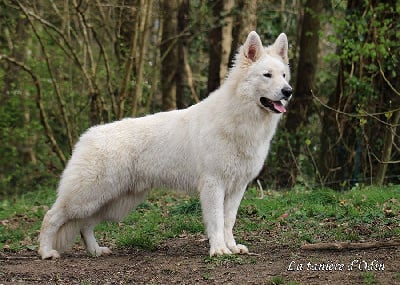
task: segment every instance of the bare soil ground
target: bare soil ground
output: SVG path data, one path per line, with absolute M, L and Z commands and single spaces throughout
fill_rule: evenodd
M 277 241 L 271 242 L 261 241 L 255 242 L 249 247 L 253 254 L 231 258 L 207 259 L 208 249 L 208 242 L 193 237 L 170 239 L 153 252 L 139 249 L 114 249 L 112 255 L 96 258 L 88 257 L 81 247 L 76 247 L 65 254 L 58 260 L 40 260 L 35 251 L 12 252 L 0 252 L 0 284 L 308 284 L 400 284 L 400 248 L 381 248 L 365 250 L 333 251 L 308 251 L 280 245 Z

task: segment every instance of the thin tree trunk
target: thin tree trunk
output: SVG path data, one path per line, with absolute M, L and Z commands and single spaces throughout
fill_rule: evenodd
M 188 52 L 186 48 L 183 49 L 184 56 L 184 60 L 185 70 L 189 87 L 191 94 L 192 100 L 196 103 L 198 103 L 200 100 L 196 92 L 193 81 L 193 74 L 191 68 L 189 64 L 188 56 Z
M 161 62 L 160 53 L 159 49 L 155 48 L 154 47 L 152 56 L 153 56 L 154 69 L 152 67 L 151 82 L 152 82 L 150 91 L 149 96 L 146 101 L 146 111 L 150 110 L 155 104 L 155 102 L 161 102 L 161 96 L 156 96 L 159 95 L 160 86 L 159 82 L 161 66 Z M 162 24 L 161 26 L 162 19 L 159 18 L 155 20 L 155 25 L 154 23 L 153 30 L 151 40 L 153 46 L 158 47 L 161 45 L 162 35 Z
M 223 0 L 211 1 L 213 16 L 213 25 L 209 33 L 209 55 L 208 78 L 207 89 L 209 94 L 220 86 L 220 75 L 221 55 L 222 31 L 220 23 L 220 13 L 223 8 Z
M 238 35 L 239 43 L 240 43 L 244 42 L 247 37 L 247 36 L 251 31 L 256 30 L 257 24 L 257 12 L 258 0 L 241 0 L 243 3 L 243 8 L 240 10 L 245 12 L 238 14 L 240 15 L 239 24 L 240 22 L 240 27 Z
M 213 20 L 213 26 L 210 31 L 209 36 L 209 58 L 208 83 L 208 93 L 210 93 L 219 87 L 226 75 L 228 70 L 233 38 L 232 32 L 233 28 L 233 20 L 232 11 L 235 3 L 234 0 L 219 0 L 212 2 Z
M 19 95 L 20 97 L 21 107 L 23 111 L 23 125 L 27 130 L 27 134 L 22 141 L 18 142 L 17 143 L 22 154 L 23 164 L 31 163 L 36 164 L 37 162 L 36 155 L 33 147 L 37 139 L 36 134 L 30 130 L 31 128 L 31 112 L 29 107 L 27 103 L 29 96 L 29 90 L 25 84 L 24 80 L 19 79 L 18 72 L 16 74 L 12 73 L 7 76 L 11 76 L 11 80 L 16 86 L 12 87 L 20 90 Z M 28 52 L 28 48 L 31 46 L 32 38 L 28 36 L 27 26 L 28 22 L 27 20 L 21 17 L 18 20 L 16 28 L 17 38 L 19 44 L 14 47 L 13 51 L 13 55 L 16 60 L 20 62 L 28 62 L 31 52 Z
M 143 91 L 143 81 L 144 65 L 145 57 L 147 50 L 148 36 L 149 32 L 149 28 L 151 17 L 151 13 L 153 4 L 153 0 L 144 1 L 144 5 L 141 8 L 141 21 L 139 33 L 140 35 L 140 48 L 138 60 L 136 63 L 137 69 L 136 74 L 137 78 L 136 83 L 134 96 L 132 106 L 132 116 L 136 116 L 137 114 L 138 103 L 141 99 Z
M 160 47 L 161 59 L 161 74 L 162 96 L 162 110 L 169 110 L 176 109 L 176 76 L 178 63 L 177 46 L 177 20 L 178 0 L 164 0 L 160 2 L 163 14 L 162 42 Z
M 232 11 L 235 4 L 235 0 L 224 0 L 223 9 L 222 13 L 225 15 L 223 20 L 221 44 L 221 59 L 219 71 L 220 84 L 224 80 L 228 72 L 229 60 L 232 44 L 233 36 L 232 38 L 233 20 Z
M 82 33 L 83 43 L 83 63 L 82 67 L 85 68 L 88 75 L 87 80 L 88 78 L 90 106 L 89 119 L 92 126 L 99 123 L 104 123 L 103 112 L 105 109 L 104 99 L 102 97 L 100 90 L 97 85 L 96 79 L 96 61 L 95 63 L 92 47 L 92 34 L 91 27 L 86 18 L 86 15 L 89 14 L 88 9 L 90 9 L 90 5 L 86 10 L 82 10 L 81 3 L 79 3 L 75 0 L 73 0 L 73 5 L 75 9 L 80 32 Z
M 400 110 L 396 110 L 392 115 L 393 119 L 391 121 L 391 125 L 386 131 L 385 137 L 384 140 L 384 144 L 382 152 L 382 156 L 378 170 L 376 175 L 375 184 L 380 185 L 382 185 L 384 181 L 388 166 L 389 163 L 391 159 L 392 151 L 393 144 L 394 144 L 397 127 L 399 123 L 400 119 Z
M 178 33 L 179 37 L 178 42 L 178 69 L 176 77 L 176 104 L 178 109 L 182 109 L 187 107 L 185 95 L 185 83 L 184 85 L 186 61 L 185 54 L 187 39 L 187 35 L 186 37 L 188 26 L 189 13 L 190 7 L 190 0 L 181 0 L 179 4 L 178 19 Z
M 129 87 L 129 82 L 131 81 L 132 73 L 134 67 L 134 63 L 136 58 L 137 40 L 138 34 L 137 32 L 139 27 L 139 21 L 140 13 L 135 9 L 131 8 L 132 10 L 132 17 L 136 19 L 135 21 L 135 25 L 132 30 L 131 40 L 130 47 L 129 55 L 126 61 L 125 68 L 124 76 L 121 83 L 119 98 L 118 117 L 120 120 L 124 115 L 125 107 L 125 103 L 127 99 L 128 95 Z M 142 0 L 138 9 L 139 9 L 145 0 Z M 135 103 L 135 98 L 133 100 Z
M 257 23 L 257 14 L 258 0 L 236 0 L 237 5 L 236 6 L 237 11 L 244 11 L 246 12 L 235 13 L 236 19 L 233 24 L 233 28 L 232 32 L 233 36 L 232 45 L 231 49 L 230 56 L 229 66 L 231 66 L 238 49 L 243 43 L 246 39 L 250 31 L 256 31 Z

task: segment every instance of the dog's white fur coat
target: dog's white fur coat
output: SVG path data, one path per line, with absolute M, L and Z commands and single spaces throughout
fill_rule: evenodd
M 261 170 L 278 123 L 282 113 L 265 106 L 259 99 L 263 97 L 276 102 L 290 97 L 291 89 L 288 83 L 290 76 L 288 64 L 288 45 L 286 35 L 282 33 L 271 47 L 264 48 L 257 33 L 252 31 L 236 56 L 235 64 L 222 86 L 203 101 L 186 109 L 159 113 L 139 118 L 131 118 L 91 128 L 81 136 L 61 177 L 56 201 L 44 218 L 39 239 L 40 243 L 39 253 L 42 258 L 57 258 L 71 244 L 80 232 L 90 254 L 98 256 L 110 253 L 109 249 L 98 245 L 93 232 L 95 225 L 104 220 L 119 221 L 144 199 L 148 191 L 154 188 L 169 188 L 191 192 L 199 191 L 203 215 L 210 245 L 210 255 L 216 255 L 248 252 L 247 247 L 236 243 L 232 231 L 241 199 L 247 186 Z

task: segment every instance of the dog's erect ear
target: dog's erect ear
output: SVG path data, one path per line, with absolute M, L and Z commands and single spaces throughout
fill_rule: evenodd
M 258 60 L 262 53 L 263 46 L 261 40 L 259 36 L 255 31 L 251 31 L 248 36 L 246 41 L 244 44 L 243 50 L 245 57 L 249 59 L 254 62 Z
M 286 34 L 282 33 L 281 33 L 276 40 L 272 47 L 277 54 L 282 58 L 285 64 L 287 64 L 289 63 L 288 56 L 288 42 Z

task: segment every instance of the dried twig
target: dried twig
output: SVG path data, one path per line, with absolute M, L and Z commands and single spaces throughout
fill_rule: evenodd
M 340 250 L 363 249 L 378 248 L 389 247 L 393 247 L 400 246 L 400 240 L 396 239 L 397 240 L 385 241 L 363 242 L 359 243 L 345 242 L 320 243 L 310 244 L 303 244 L 300 249 L 309 250 Z

